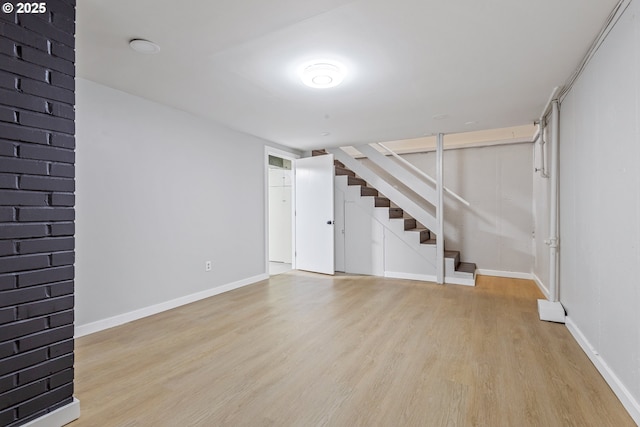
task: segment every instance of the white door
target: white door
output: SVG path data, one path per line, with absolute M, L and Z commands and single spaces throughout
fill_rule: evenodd
M 333 155 L 325 155 L 295 160 L 295 192 L 296 214 L 295 220 L 296 228 L 296 269 L 334 275 L 334 164 Z

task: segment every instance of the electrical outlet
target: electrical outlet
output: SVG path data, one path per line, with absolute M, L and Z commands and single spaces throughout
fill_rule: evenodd
M 209 272 L 210 271 L 212 270 L 212 262 L 210 261 L 206 261 L 205 266 L 205 271 Z

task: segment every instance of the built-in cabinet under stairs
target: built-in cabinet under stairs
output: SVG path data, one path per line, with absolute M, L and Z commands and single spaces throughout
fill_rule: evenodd
M 346 204 L 355 206 L 357 222 L 356 227 L 383 230 L 385 237 L 381 239 L 371 238 L 379 245 L 379 240 L 384 240 L 384 255 L 376 256 L 370 271 L 349 271 L 348 265 L 346 269 L 348 273 L 368 273 L 390 277 L 435 281 L 436 243 L 437 236 L 405 211 L 399 207 L 338 160 L 334 160 L 335 178 L 335 188 L 337 193 L 342 193 Z M 475 285 L 476 264 L 460 261 L 460 251 L 445 250 L 445 283 L 468 285 Z M 313 156 L 328 154 L 323 150 L 314 150 Z M 361 225 L 370 217 L 375 226 Z M 370 256 L 369 252 L 363 255 L 361 250 L 354 256 Z M 336 233 L 344 233 L 345 230 L 336 230 Z

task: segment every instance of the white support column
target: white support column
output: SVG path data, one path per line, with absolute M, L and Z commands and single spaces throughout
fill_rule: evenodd
M 558 210 L 559 162 L 559 113 L 558 100 L 554 100 L 552 104 L 552 120 L 553 124 L 551 140 L 551 168 L 550 172 L 551 178 L 550 201 L 550 235 L 549 239 L 550 253 L 550 290 L 550 301 L 555 303 L 559 301 L 558 283 Z
M 444 284 L 444 248 L 445 244 L 444 233 L 444 193 L 443 170 L 443 143 L 444 135 L 440 133 L 437 138 L 436 165 L 436 208 L 437 224 L 438 228 L 436 232 L 436 276 L 438 284 Z
M 561 323 L 565 323 L 565 312 L 564 308 L 559 300 L 558 265 L 558 247 L 559 243 L 558 228 L 558 217 L 559 153 L 559 104 L 557 98 L 552 101 L 552 121 L 550 151 L 550 168 L 549 172 L 550 178 L 550 234 L 549 238 L 546 242 L 550 248 L 549 286 L 549 300 L 538 300 L 538 305 L 539 317 L 541 320 Z

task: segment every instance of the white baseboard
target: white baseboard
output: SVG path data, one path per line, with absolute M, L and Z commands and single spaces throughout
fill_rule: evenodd
M 384 271 L 384 277 L 388 278 L 401 279 L 432 282 L 436 284 L 437 280 L 436 276 L 432 275 L 415 274 L 411 273 L 392 272 Z
M 270 278 L 268 274 L 259 275 L 203 291 L 151 306 L 83 325 L 79 325 L 75 327 L 75 336 L 76 338 L 107 329 L 178 307 L 236 289 Z
M 635 422 L 636 424 L 640 425 L 640 403 L 633 396 L 627 388 L 608 365 L 598 352 L 590 343 L 571 318 L 567 316 L 565 322 L 568 329 L 606 381 Z
M 79 418 L 80 416 L 80 403 L 78 399 L 74 398 L 72 403 L 69 404 L 23 425 L 23 427 L 61 427 Z
M 391 272 L 385 271 L 384 276 L 385 278 L 404 279 L 409 280 L 424 281 L 428 282 L 437 283 L 437 277 L 434 275 L 428 275 L 409 273 L 395 272 Z M 469 283 L 469 279 L 446 276 L 445 279 L 445 284 L 451 284 L 469 286 L 475 286 L 475 283 Z
M 475 285 L 475 279 L 463 278 L 453 276 L 445 276 L 445 284 L 450 284 L 468 286 L 474 287 Z
M 402 279 L 409 280 L 422 281 L 434 283 L 437 283 L 437 277 L 434 275 L 428 275 L 409 273 L 395 272 L 391 272 L 385 271 L 384 276 L 385 278 Z M 460 278 L 452 277 L 445 277 L 445 284 L 452 284 L 468 286 L 476 286 L 472 283 L 469 283 L 469 279 Z
M 535 273 L 531 273 L 533 279 L 547 300 L 551 299 L 550 298 L 550 293 L 548 289 L 542 281 Z
M 481 269 L 477 269 L 475 274 L 482 275 L 499 277 L 519 279 L 533 280 L 532 274 L 530 273 L 516 272 L 495 270 Z

